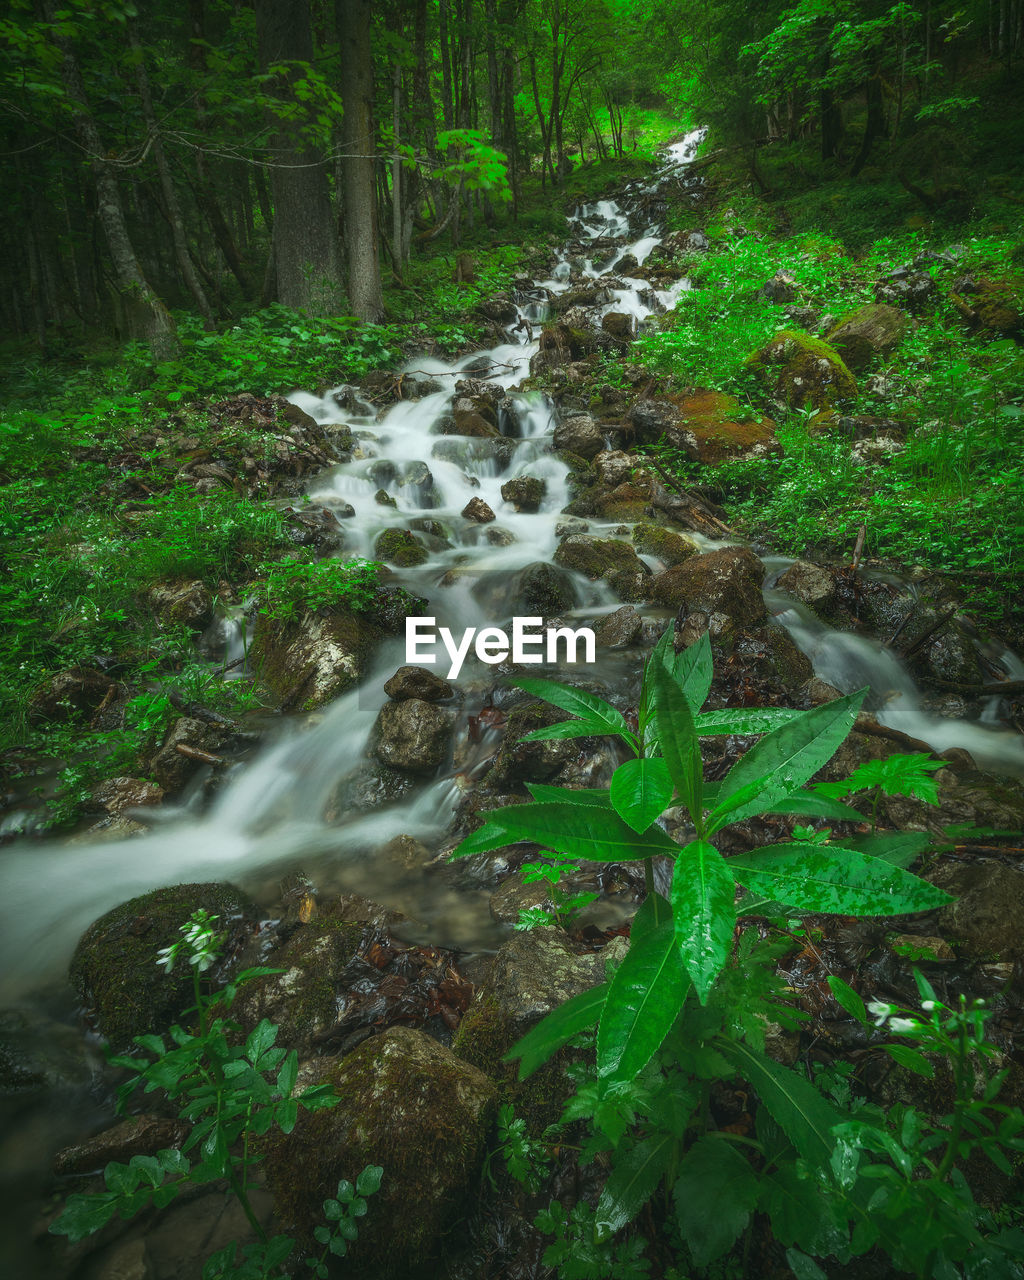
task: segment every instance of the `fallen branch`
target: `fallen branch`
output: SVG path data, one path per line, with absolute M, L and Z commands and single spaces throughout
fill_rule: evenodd
M 225 766 L 229 763 L 225 758 L 189 745 L 184 743 L 177 743 L 174 748 L 177 752 L 188 759 L 214 766 Z
M 925 644 L 929 640 L 951 620 L 957 611 L 956 607 L 952 607 L 938 619 L 920 636 L 902 651 L 904 657 L 909 657 L 918 652 Z

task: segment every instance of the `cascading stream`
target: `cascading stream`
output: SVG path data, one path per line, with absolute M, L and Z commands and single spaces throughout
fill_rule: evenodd
M 203 817 L 165 813 L 151 834 L 117 843 L 17 845 L 0 856 L 0 888 L 8 922 L 0 942 L 1 996 L 10 1003 L 41 982 L 58 980 L 82 931 L 103 911 L 149 888 L 192 880 L 230 879 L 266 902 L 273 902 L 278 876 L 300 865 L 328 892 L 359 891 L 407 912 L 434 942 L 471 949 L 494 946 L 500 936 L 488 916 L 484 894 L 458 892 L 440 876 L 422 873 L 403 879 L 374 861 L 373 850 L 397 834 L 409 834 L 436 848 L 443 840 L 464 782 L 450 775 L 422 785 L 411 799 L 329 822 L 326 817 L 340 781 L 360 767 L 383 696 L 382 683 L 405 659 L 400 643 L 384 646 L 364 683 L 315 716 L 285 724 L 278 741 L 232 773 Z M 290 399 L 323 424 L 344 421 L 359 439 L 354 461 L 331 468 L 312 481 L 309 498 L 327 509 L 351 506 L 356 514 L 339 522 L 346 532 L 345 554 L 372 557 L 379 533 L 427 518 L 448 532 L 429 541 L 430 559 L 420 568 L 398 572 L 396 581 L 429 600 L 429 612 L 453 630 L 507 622 L 516 573 L 553 557 L 569 496 L 566 466 L 549 450 L 556 416 L 549 402 L 537 394 L 512 393 L 511 420 L 501 441 L 440 433 L 439 422 L 451 409 L 457 380 L 486 370 L 490 384 L 512 389 L 527 373 L 536 342 L 510 341 L 450 363 L 424 356 L 410 361 L 404 373 L 440 382 L 442 390 L 396 404 L 378 420 L 370 407 L 341 413 L 337 397 L 296 392 Z M 987 767 L 1024 773 L 1024 740 L 993 723 L 967 724 L 926 714 L 914 683 L 895 657 L 873 641 L 832 631 L 797 603 L 770 589 L 765 596 L 777 620 L 812 659 L 817 673 L 843 691 L 870 683 L 880 719 L 930 743 L 937 750 L 964 745 Z M 570 287 L 572 264 L 592 241 L 600 245 L 581 270 L 585 279 L 599 279 L 628 253 L 639 262 L 659 243 L 657 228 L 648 226 L 629 244 L 631 215 L 616 200 L 602 200 L 578 209 L 572 221 L 580 244 L 562 251 L 552 274 L 522 306 L 513 330 L 524 333 L 545 314 L 536 294 L 555 295 Z M 687 280 L 658 293 L 644 279 L 615 277 L 607 310 L 627 311 L 640 321 L 673 303 Z M 605 585 L 571 574 L 576 607 L 566 615 L 590 622 L 620 604 Z M 547 493 L 537 513 L 518 512 L 500 496 L 502 483 L 525 473 L 546 480 Z M 460 676 L 468 710 L 483 704 L 494 681 L 494 670 L 472 660 Z M 704 135 L 699 130 L 673 146 L 658 182 L 679 177 Z M 461 509 L 474 497 L 484 499 L 498 518 L 485 528 L 460 518 Z M 464 716 L 459 726 L 464 759 L 481 761 L 486 742 L 467 753 Z M 589 519 L 592 534 L 606 534 L 619 525 Z M 627 198 L 657 192 L 657 183 L 629 188 Z M 376 500 L 382 488 L 395 505 Z M 624 660 L 607 658 L 609 672 Z

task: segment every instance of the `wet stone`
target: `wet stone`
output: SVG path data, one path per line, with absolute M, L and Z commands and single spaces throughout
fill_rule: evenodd
M 495 514 L 488 504 L 482 499 L 478 497 L 473 497 L 462 510 L 461 515 L 465 518 L 478 523 L 488 523 L 496 519 Z
M 432 672 L 422 667 L 406 665 L 399 668 L 384 685 L 385 691 L 392 700 L 401 701 L 414 698 L 430 702 L 442 701 L 452 697 L 454 692 L 450 684 Z

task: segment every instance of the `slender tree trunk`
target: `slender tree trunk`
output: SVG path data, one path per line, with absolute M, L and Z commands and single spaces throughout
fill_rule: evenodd
M 186 233 L 177 194 L 171 176 L 154 112 L 144 52 L 138 38 L 136 22 L 131 19 L 128 25 L 130 46 L 134 57 L 136 75 L 143 115 L 151 143 L 179 270 L 184 281 L 208 327 L 214 328 L 214 317 L 204 289 L 190 258 Z
M 439 35 L 442 75 L 442 110 L 445 130 L 451 130 L 454 126 L 453 80 L 449 26 L 449 0 L 439 0 Z
M 97 194 L 98 215 L 105 234 L 116 274 L 117 287 L 129 336 L 150 345 L 158 359 L 170 359 L 177 353 L 178 345 L 174 323 L 166 307 L 151 287 L 141 268 L 129 235 L 118 185 L 91 111 L 78 63 L 70 43 L 55 25 L 54 38 L 61 55 L 61 76 L 70 103 L 75 132 L 90 163 Z M 46 0 L 44 11 L 48 23 L 55 22 L 52 0 Z
M 337 0 L 337 22 L 341 52 L 341 82 L 343 105 L 345 239 L 348 269 L 348 295 L 353 313 L 362 320 L 375 323 L 383 319 L 384 309 L 380 272 L 375 175 L 375 134 L 372 115 L 373 95 L 373 71 L 370 46 L 371 0 Z
M 310 142 L 302 130 L 312 122 L 298 117 L 293 82 L 301 74 L 301 65 L 313 62 L 313 47 L 308 0 L 256 0 L 256 23 L 261 65 L 292 64 L 289 73 L 276 81 L 275 90 L 287 115 L 277 118 L 271 184 L 274 206 L 274 236 L 277 298 L 286 306 L 304 310 L 313 315 L 335 315 L 342 303 L 340 259 L 330 198 L 326 163 L 321 149 Z

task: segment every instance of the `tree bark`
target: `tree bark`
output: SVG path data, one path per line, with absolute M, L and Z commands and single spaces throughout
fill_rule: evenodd
M 337 22 L 341 53 L 341 85 L 344 114 L 343 135 L 344 209 L 349 301 L 353 314 L 365 321 L 377 324 L 383 317 L 384 311 L 380 271 L 375 174 L 375 133 L 373 123 L 373 72 L 370 39 L 372 0 L 337 0 Z
M 261 66 L 292 63 L 289 73 L 279 78 L 276 90 L 286 116 L 277 119 L 274 141 L 275 161 L 271 173 L 271 188 L 274 207 L 274 256 L 277 298 L 282 304 L 316 315 L 334 315 L 340 310 L 342 298 L 340 260 L 328 185 L 326 163 L 322 151 L 303 136 L 303 121 L 296 116 L 297 103 L 292 85 L 301 73 L 299 64 L 309 64 L 314 59 L 308 0 L 255 0 L 256 22 Z
M 129 235 L 119 188 L 91 110 L 76 57 L 68 39 L 54 26 L 54 38 L 61 55 L 61 76 L 70 104 L 75 131 L 90 163 L 97 194 L 97 211 L 108 245 L 116 276 L 116 285 L 129 335 L 132 339 L 148 343 L 159 360 L 174 358 L 179 350 L 174 323 L 166 307 L 151 287 L 141 268 Z M 54 23 L 53 4 L 47 0 L 44 10 L 47 22 Z
M 135 61 L 136 76 L 144 118 L 151 143 L 179 270 L 208 328 L 214 328 L 214 319 L 208 298 L 192 263 L 178 197 L 171 176 L 155 116 L 144 52 L 138 38 L 135 20 L 129 20 L 129 41 Z

